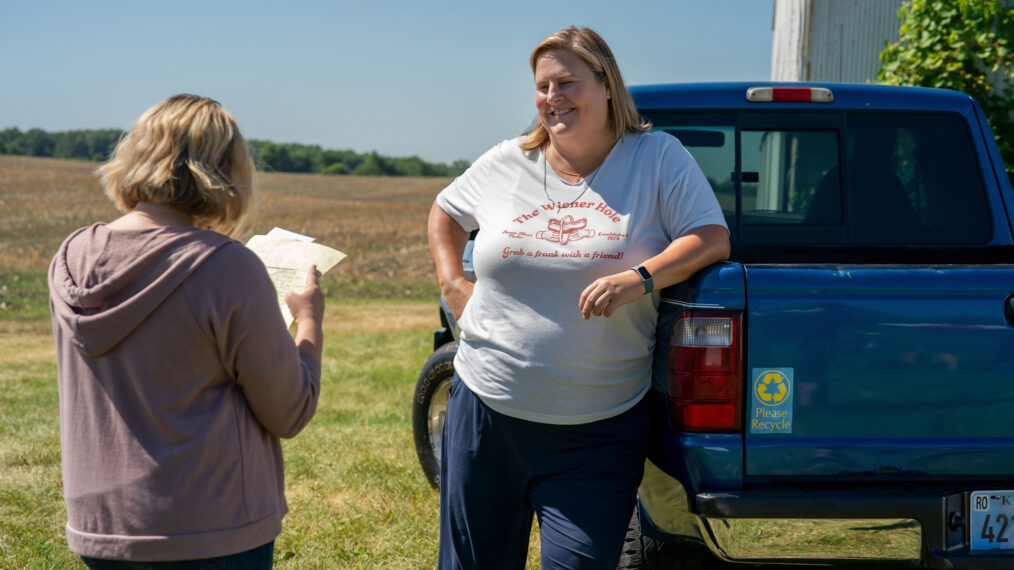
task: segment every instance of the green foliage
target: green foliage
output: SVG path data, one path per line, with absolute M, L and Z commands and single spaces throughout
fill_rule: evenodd
M 386 161 L 375 152 L 373 152 L 365 157 L 362 163 L 353 170 L 353 173 L 357 175 L 383 175 L 387 174 L 390 168 Z
M 12 128 L 0 131 L 0 153 L 5 154 L 24 154 L 24 152 L 17 140 L 21 138 L 21 131 Z
M 326 150 L 317 145 L 248 140 L 248 148 L 258 171 L 312 173 L 339 175 L 351 174 L 373 176 L 423 176 L 452 177 L 461 174 L 469 165 L 468 161 L 458 160 L 449 165 L 441 163 L 429 163 L 415 156 L 403 158 L 384 157 L 375 152 L 360 154 L 350 150 Z M 36 128 L 23 132 L 14 126 L 0 131 L 0 155 L 22 155 L 100 161 L 107 159 L 124 132 L 115 129 L 83 130 L 50 133 Z
M 23 134 L 18 128 L 7 128 L 0 132 L 0 153 L 12 155 L 21 155 L 25 154 L 24 150 L 21 144 L 21 139 Z
M 350 172 L 348 167 L 344 162 L 336 161 L 326 166 L 322 169 L 321 173 L 325 174 L 334 175 L 343 175 L 351 173 Z
M 15 127 L 0 130 L 0 154 L 48 157 L 97 161 L 105 160 L 109 156 L 123 132 L 117 129 L 81 130 L 49 133 L 37 128 L 24 132 Z
M 102 129 L 100 130 L 83 130 L 69 131 L 62 133 L 56 133 L 54 147 L 52 156 L 56 158 L 81 159 L 96 161 L 106 160 L 124 132 L 117 129 Z
M 24 134 L 21 140 L 25 154 L 29 156 L 51 156 L 55 147 L 55 141 L 53 137 L 40 129 L 31 129 Z
M 359 154 L 349 150 L 340 151 L 323 149 L 319 146 L 290 143 L 282 144 L 259 140 L 250 140 L 247 144 L 259 170 L 277 172 L 298 172 L 340 175 L 349 174 L 364 176 L 404 176 L 423 177 L 427 176 L 452 177 L 461 174 L 469 165 L 468 161 L 460 160 L 454 161 L 451 165 L 429 163 L 416 156 L 406 157 L 385 157 L 374 151 L 364 154 Z
M 1007 167 L 1008 175 L 1014 175 L 1014 39 L 1014 5 L 1000 0 L 907 0 L 899 11 L 900 22 L 899 41 L 886 46 L 880 56 L 882 67 L 878 78 L 886 84 L 922 86 L 958 90 L 974 97 L 983 107 Z M 999 72 L 1005 81 L 990 83 L 989 73 Z

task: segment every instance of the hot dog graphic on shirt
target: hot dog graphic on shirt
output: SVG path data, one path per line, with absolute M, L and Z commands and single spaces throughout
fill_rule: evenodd
M 586 238 L 594 237 L 595 231 L 587 228 L 587 218 L 582 218 L 576 221 L 571 214 L 559 219 L 552 218 L 548 222 L 548 229 L 540 231 L 535 234 L 537 238 L 563 245 Z

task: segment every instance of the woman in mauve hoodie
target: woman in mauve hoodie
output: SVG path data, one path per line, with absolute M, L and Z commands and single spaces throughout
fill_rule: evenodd
M 260 259 L 231 237 L 251 205 L 253 165 L 233 117 L 213 99 L 177 94 L 147 111 L 118 145 L 111 159 L 97 171 L 107 194 L 125 214 L 114 221 L 78 229 L 67 238 L 51 263 L 49 278 L 52 317 L 57 350 L 64 494 L 69 519 L 65 530 L 69 546 L 91 568 L 137 568 L 123 561 L 191 561 L 173 568 L 270 568 L 274 543 L 286 511 L 280 437 L 294 437 L 314 416 L 319 392 L 323 302 L 314 271 L 307 278 L 307 289 L 286 299 L 298 327 L 293 340 L 278 309 L 276 292 Z

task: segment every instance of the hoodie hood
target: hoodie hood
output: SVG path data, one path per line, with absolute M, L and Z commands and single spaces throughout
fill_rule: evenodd
M 177 226 L 135 230 L 110 230 L 105 224 L 96 224 L 73 232 L 64 242 L 51 263 L 49 271 L 50 299 L 54 325 L 63 329 L 79 349 L 92 356 L 100 356 L 110 351 L 139 325 L 203 263 L 217 250 L 233 240 L 219 233 L 189 227 Z

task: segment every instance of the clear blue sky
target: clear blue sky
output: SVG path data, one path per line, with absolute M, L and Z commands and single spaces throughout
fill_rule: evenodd
M 157 1 L 0 0 L 0 127 L 39 128 L 49 131 L 95 128 L 127 128 L 145 109 L 173 93 L 188 92 L 216 98 L 235 115 L 246 137 L 281 142 L 294 142 L 394 156 L 416 155 L 430 161 L 473 160 L 488 147 L 523 130 L 534 116 L 532 80 L 527 57 L 543 37 L 570 24 L 595 28 L 611 46 L 629 85 L 665 82 L 763 80 L 770 78 L 773 0 L 683 0 L 547 2 L 508 0 L 497 2 L 378 0 L 334 1 Z

